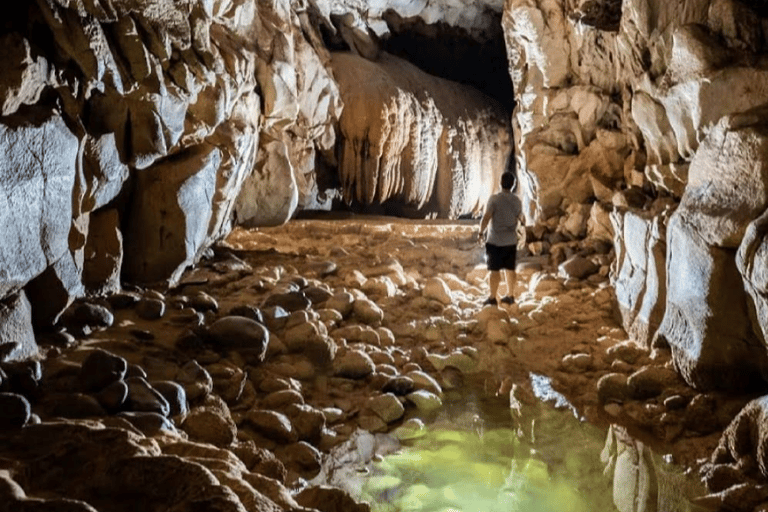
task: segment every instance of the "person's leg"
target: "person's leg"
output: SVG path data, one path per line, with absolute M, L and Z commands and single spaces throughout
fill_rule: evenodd
M 507 288 L 506 295 L 508 297 L 514 297 L 514 290 L 516 282 L 516 271 L 513 269 L 504 269 L 504 273 L 505 283 Z
M 496 270 L 492 270 L 489 274 L 489 284 L 490 292 L 489 299 L 492 299 L 494 302 L 497 298 L 498 290 L 501 278 L 500 271 Z

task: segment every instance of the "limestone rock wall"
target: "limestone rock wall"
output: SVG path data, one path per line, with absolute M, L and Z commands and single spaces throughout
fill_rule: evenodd
M 30 318 L 40 327 L 52 325 L 75 298 L 87 293 L 109 293 L 120 289 L 121 278 L 137 283 L 175 281 L 186 267 L 198 260 L 208 247 L 230 231 L 234 222 L 257 224 L 282 223 L 318 194 L 314 172 L 315 151 L 333 149 L 341 101 L 327 65 L 329 56 L 304 4 L 286 1 L 135 1 L 124 0 L 74 1 L 43 0 L 26 4 L 1 30 L 3 71 L 0 81 L 0 221 L 0 306 L 9 319 Z M 11 356 L 32 353 L 30 323 L 14 321 L 0 344 L 18 343 Z M 269 191 L 274 187 L 289 191 L 290 201 Z
M 538 224 L 580 208 L 573 204 L 599 204 L 611 210 L 616 252 L 612 278 L 626 330 L 637 343 L 671 348 L 676 367 L 689 384 L 701 389 L 743 389 L 766 386 L 765 294 L 761 258 L 765 204 L 764 106 L 768 101 L 768 77 L 765 73 L 766 19 L 746 4 L 732 0 L 693 0 L 671 3 L 654 0 L 627 0 L 618 11 L 614 2 L 569 2 L 558 0 L 506 0 L 503 19 L 511 72 L 518 104 L 513 117 L 517 162 L 525 180 L 529 219 Z M 646 198 L 630 205 L 625 199 L 632 196 Z
M 391 55 L 383 54 L 375 62 L 350 53 L 335 53 L 331 62 L 346 106 L 340 120 L 339 175 L 346 201 L 368 205 L 390 202 L 424 215 L 436 214 L 441 217 L 455 218 L 464 214 L 481 214 L 486 200 L 498 185 L 500 175 L 507 166 L 510 150 L 510 132 L 505 114 L 498 104 L 472 88 L 430 76 L 409 63 Z

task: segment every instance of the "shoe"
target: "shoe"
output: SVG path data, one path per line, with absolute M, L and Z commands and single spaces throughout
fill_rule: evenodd
M 491 305 L 496 306 L 497 304 L 497 300 L 494 298 L 489 298 L 482 304 L 485 305 Z
M 501 299 L 502 304 L 511 305 L 515 303 L 515 301 L 514 297 L 510 296 L 507 296 Z

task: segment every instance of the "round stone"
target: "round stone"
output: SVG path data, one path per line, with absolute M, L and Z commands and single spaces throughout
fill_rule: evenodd
M 387 393 L 371 398 L 368 403 L 368 407 L 378 416 L 387 423 L 391 423 L 401 418 L 405 411 L 404 407 L 398 398 L 393 393 Z
M 286 408 L 285 413 L 290 420 L 297 434 L 299 439 L 313 443 L 319 442 L 326 425 L 326 415 L 321 411 L 309 405 L 301 404 L 292 404 Z
M 147 320 L 155 320 L 163 317 L 165 313 L 166 307 L 165 302 L 162 300 L 154 298 L 142 298 L 137 304 L 135 310 L 137 315 L 141 318 Z
M 129 390 L 127 402 L 127 406 L 132 410 L 138 412 L 155 412 L 167 417 L 170 412 L 170 406 L 163 396 L 158 392 L 142 377 L 131 377 L 125 380 Z
M 130 422 L 133 426 L 144 434 L 149 437 L 156 435 L 163 431 L 169 432 L 173 433 L 177 431 L 173 423 L 161 414 L 150 412 L 121 412 L 117 416 L 125 419 Z
M 610 402 L 623 402 L 629 397 L 629 390 L 627 384 L 627 375 L 616 373 L 610 373 L 601 377 L 597 383 L 597 392 L 599 401 L 604 404 Z
M 353 308 L 353 312 L 355 317 L 365 324 L 374 325 L 381 323 L 384 317 L 384 313 L 378 305 L 369 299 L 359 299 L 354 301 Z
M 110 327 L 114 321 L 114 317 L 111 311 L 107 308 L 100 305 L 89 303 L 82 303 L 75 307 L 73 314 L 73 319 L 82 325 L 86 325 L 90 327 L 103 328 Z
M 298 439 L 298 434 L 293 428 L 289 419 L 284 415 L 275 411 L 263 410 L 253 410 L 247 416 L 247 421 L 256 432 L 265 437 L 276 442 L 284 444 L 295 443 Z
M 442 407 L 442 400 L 435 394 L 425 390 L 418 390 L 406 395 L 406 398 L 409 402 L 416 406 L 418 410 L 424 413 L 428 413 L 436 410 Z
M 262 400 L 262 407 L 266 409 L 282 409 L 293 404 L 304 404 L 304 400 L 301 394 L 294 390 L 290 389 L 282 390 L 271 393 Z
M 222 447 L 229 446 L 236 438 L 237 427 L 230 419 L 218 414 L 214 411 L 205 409 L 194 409 L 187 416 L 181 426 L 182 430 L 186 432 L 192 440 L 211 444 Z
M 0 429 L 9 429 L 20 428 L 27 424 L 31 416 L 31 406 L 28 400 L 24 396 L 12 393 L 0 393 Z
M 124 381 L 120 380 L 112 383 L 107 386 L 98 393 L 95 396 L 100 405 L 105 409 L 112 412 L 122 409 L 128 397 L 128 386 Z
M 176 382 L 170 381 L 158 381 L 156 382 L 152 382 L 152 388 L 162 395 L 169 405 L 170 409 L 169 416 L 173 417 L 181 415 L 186 415 L 189 411 L 185 389 L 181 385 Z
M 391 393 L 398 396 L 404 396 L 414 391 L 415 387 L 414 380 L 406 376 L 397 376 L 390 379 L 382 388 L 382 391 L 386 393 Z
M 292 292 L 272 294 L 265 299 L 263 306 L 267 308 L 274 306 L 278 306 L 290 312 L 308 309 L 313 304 L 302 291 L 292 291 Z
M 188 305 L 197 311 L 202 312 L 212 311 L 213 312 L 217 312 L 219 308 L 218 303 L 215 298 L 204 292 L 200 291 L 188 296 Z
M 262 312 L 259 308 L 249 305 L 243 305 L 234 307 L 229 313 L 229 316 L 238 316 L 248 318 L 252 320 L 261 324 L 265 324 L 264 316 Z
M 79 378 L 82 388 L 86 391 L 98 391 L 104 388 L 113 382 L 120 380 L 126 375 L 128 365 L 125 359 L 101 349 L 94 349 L 86 358 L 82 363 Z
M 352 379 L 362 379 L 374 372 L 375 365 L 369 356 L 365 352 L 358 350 L 350 350 L 345 353 L 341 357 L 337 357 L 334 362 L 334 374 L 340 377 Z
M 193 359 L 184 365 L 175 379 L 184 387 L 188 400 L 193 401 L 203 399 L 213 391 L 213 380 L 209 372 Z
M 228 316 L 214 322 L 209 329 L 208 333 L 213 343 L 217 346 L 229 350 L 246 351 L 255 355 L 259 361 L 263 361 L 266 354 L 267 346 L 269 342 L 269 332 L 265 326 L 248 318 L 237 316 Z

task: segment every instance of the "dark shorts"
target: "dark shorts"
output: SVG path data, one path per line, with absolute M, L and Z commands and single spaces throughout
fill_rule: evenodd
M 517 249 L 516 245 L 508 246 L 497 246 L 492 244 L 486 243 L 487 267 L 489 271 L 497 271 L 503 269 L 515 270 L 516 266 L 516 255 Z

